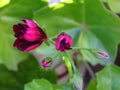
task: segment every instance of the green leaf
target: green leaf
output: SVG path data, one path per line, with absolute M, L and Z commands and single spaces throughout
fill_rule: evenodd
M 97 83 L 95 79 L 92 79 L 89 83 L 86 88 L 86 90 L 96 90 L 96 87 Z
M 18 1 L 14 0 L 10 0 L 12 1 L 8 4 L 10 5 L 7 5 L 7 6 L 0 9 L 1 14 L 0 15 L 1 16 L 13 17 L 22 18 L 30 18 L 31 19 L 33 15 L 33 12 L 38 9 L 41 8 L 42 8 L 47 5 L 47 3 L 41 0 L 34 0 L 36 1 L 31 0 L 27 1 L 28 0 L 16 0 Z
M 69 83 L 65 83 L 63 84 L 54 85 L 54 90 L 76 90 L 72 87 L 74 86 Z
M 110 12 L 109 12 L 105 9 L 100 1 L 101 0 L 95 0 L 91 1 L 93 2 L 92 4 L 90 0 L 83 0 L 85 1 L 82 5 L 81 3 L 82 8 L 81 8 L 84 12 L 83 11 L 82 17 L 84 16 L 83 20 L 82 21 L 85 25 L 83 30 L 87 32 L 84 33 L 85 36 L 87 36 L 87 39 L 83 38 L 81 39 L 85 39 L 79 42 L 81 42 L 80 44 L 80 48 L 81 46 L 83 47 L 84 45 L 84 48 L 88 48 L 88 45 L 91 49 L 92 48 L 95 46 L 95 47 L 101 49 L 101 50 L 105 50 L 110 56 L 110 58 L 114 60 L 114 59 L 116 55 L 117 46 L 120 41 L 119 38 L 120 38 L 119 34 L 120 34 L 119 30 L 120 28 L 120 20 L 114 15 Z M 87 57 L 88 61 L 89 61 L 93 64 L 98 63 L 96 62 L 101 63 L 105 63 L 106 61 L 105 62 L 103 61 L 104 62 L 91 58 L 90 59 L 88 58 L 93 56 L 86 54 L 83 53 L 84 57 Z M 82 43 L 82 41 L 85 42 L 87 43 Z M 95 9 L 94 6 L 97 6 Z M 89 38 L 88 36 L 89 33 Z
M 33 18 L 39 23 L 41 27 L 45 28 L 46 32 L 48 36 L 48 37 L 52 37 L 55 36 L 63 31 L 68 30 L 73 28 L 77 28 L 79 26 L 79 22 L 78 24 L 75 20 L 69 18 L 69 15 L 71 13 L 67 12 L 70 11 L 72 12 L 71 6 L 72 8 L 72 6 L 77 9 L 77 7 L 74 7 L 74 3 L 73 3 L 69 5 L 68 3 L 59 3 L 59 5 L 58 3 L 56 7 L 56 5 L 53 7 L 45 7 L 44 9 L 40 9 L 34 13 L 34 17 Z M 65 5 L 68 4 L 68 5 L 69 7 L 67 7 L 63 8 L 64 6 L 68 6 L 67 5 Z M 70 7 L 71 8 L 69 10 L 67 9 L 69 8 Z M 70 16 L 73 17 L 72 14 Z M 77 15 L 76 13 L 76 17 L 78 17 Z M 46 18 L 47 16 L 47 20 Z M 58 9 L 55 9 L 56 8 Z
M 0 8 L 1 8 L 10 3 L 10 0 L 0 0 Z
M 50 81 L 50 82 L 55 84 L 57 79 L 55 72 L 52 70 L 46 70 L 40 67 L 39 63 L 36 60 L 34 56 L 33 58 L 32 54 L 28 59 L 18 64 L 18 71 L 11 71 L 7 69 L 4 65 L 0 64 L 0 90 L 23 90 L 25 84 L 33 80 L 33 79 L 37 79 L 44 78 Z
M 116 13 L 120 13 L 120 0 L 107 0 L 107 2 L 111 10 Z
M 106 2 L 109 0 L 102 0 L 100 1 Z
M 100 47 L 100 50 L 108 53 L 104 46 L 100 41 L 94 34 L 89 31 L 82 31 L 80 37 L 80 39 L 79 43 L 81 48 L 86 48 L 91 49 L 98 48 L 99 49 Z M 110 58 L 107 59 L 109 60 L 102 59 L 104 60 L 102 60 L 100 59 L 95 57 L 89 50 L 81 50 L 81 51 L 84 56 L 85 60 L 87 60 L 93 64 L 94 65 L 98 63 L 105 65 L 107 62 L 108 64 L 108 60 L 110 62 Z
M 119 67 L 112 64 L 108 65 L 101 71 L 97 73 L 97 90 L 120 90 L 120 82 L 119 78 L 120 74 L 120 68 Z
M 53 90 L 52 84 L 46 80 L 44 79 L 34 79 L 33 81 L 25 85 L 25 89 L 23 90 Z
M 119 33 L 120 34 L 119 30 L 120 28 L 120 21 L 115 15 L 110 12 L 109 12 L 105 9 L 100 1 L 101 0 L 93 0 L 94 4 L 93 2 L 92 4 L 90 0 L 85 0 L 85 3 L 83 4 L 84 10 L 84 15 L 87 16 L 83 19 L 86 20 L 82 22 L 85 23 L 87 25 L 88 29 L 88 31 L 89 31 L 97 37 L 97 38 L 100 42 L 101 43 L 102 43 L 109 53 L 112 58 L 114 58 L 116 54 L 117 46 L 120 41 L 119 39 L 120 37 Z M 96 8 L 92 8 L 95 6 L 97 6 Z M 96 44 L 96 42 L 93 43 Z M 98 48 L 100 47 L 99 45 Z M 88 7 L 90 8 L 87 8 Z M 92 42 L 92 39 L 91 40 Z

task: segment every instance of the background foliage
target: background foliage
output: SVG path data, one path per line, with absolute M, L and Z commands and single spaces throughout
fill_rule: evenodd
M 120 13 L 120 0 L 91 0 L 77 0 L 63 0 L 59 3 L 55 5 L 48 5 L 49 0 L 12 0 L 0 0 L 0 36 L 1 40 L 0 49 L 0 64 L 1 62 L 0 69 L 0 90 L 8 90 L 8 88 L 12 90 L 19 90 L 23 89 L 25 83 L 25 90 L 37 90 L 39 89 L 34 89 L 33 84 L 35 84 L 44 89 L 41 90 L 46 90 L 43 84 L 48 84 L 51 89 L 48 90 L 53 90 L 53 89 L 57 90 L 56 87 L 61 90 L 70 90 L 72 89 L 70 84 L 60 85 L 51 85 L 56 83 L 57 78 L 53 70 L 48 71 L 41 69 L 39 64 L 33 56 L 29 53 L 24 53 L 18 50 L 13 47 L 14 39 L 15 41 L 14 34 L 12 28 L 13 25 L 20 22 L 18 18 L 25 18 L 29 19 L 34 20 L 42 27 L 47 34 L 50 39 L 54 39 L 59 33 L 64 32 L 69 34 L 73 37 L 74 45 L 72 46 L 77 46 L 83 48 L 98 48 L 102 50 L 107 52 L 110 56 L 107 60 L 102 60 L 97 59 L 90 53 L 86 51 L 81 51 L 82 54 L 85 60 L 91 64 L 94 65 L 100 64 L 105 65 L 104 69 L 96 74 L 96 80 L 91 81 L 90 85 L 88 86 L 87 90 L 94 90 L 90 87 L 93 86 L 97 90 L 120 90 L 119 83 L 120 85 L 119 76 L 120 72 L 120 68 L 113 64 L 116 57 L 117 47 L 120 41 L 120 19 L 118 15 L 116 15 Z M 62 53 L 56 51 L 54 45 L 47 46 L 43 44 L 38 48 L 34 50 L 34 51 L 45 56 L 49 56 L 55 59 L 61 60 Z M 46 80 L 40 78 L 42 78 L 48 79 Z M 8 3 L 3 1 L 8 1 Z M 15 70 L 17 71 L 10 71 Z

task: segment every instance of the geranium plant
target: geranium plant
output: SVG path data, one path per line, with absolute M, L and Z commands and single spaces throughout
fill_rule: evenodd
M 120 42 L 120 21 L 119 17 L 120 11 L 119 0 L 91 0 L 73 0 L 16 0 L 0 0 L 0 35 L 1 39 L 0 52 L 0 90 L 120 90 L 119 83 L 120 68 L 119 67 L 119 53 L 117 54 L 119 50 L 118 46 Z

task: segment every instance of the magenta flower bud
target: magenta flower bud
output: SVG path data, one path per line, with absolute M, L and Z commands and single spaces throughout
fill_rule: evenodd
M 91 51 L 94 56 L 99 59 L 105 59 L 109 58 L 109 55 L 107 53 L 103 52 L 98 49 L 92 49 Z
M 41 64 L 43 68 L 50 68 L 50 67 L 52 63 L 52 59 L 49 57 L 47 57 L 41 61 Z
M 72 37 L 69 35 L 65 33 L 61 33 L 60 36 L 59 34 L 56 40 L 56 50 L 58 50 L 62 52 L 65 52 L 65 50 L 71 50 L 72 48 L 71 49 L 72 43 Z
M 41 28 L 34 22 L 30 20 L 24 19 L 23 18 L 21 19 L 24 23 L 25 21 L 25 24 L 18 24 L 13 26 L 13 29 L 15 33 L 15 37 L 17 38 L 15 42 L 14 43 L 14 47 L 15 47 L 22 51 L 27 52 L 36 48 L 42 44 L 42 42 L 44 42 L 47 38 L 46 34 L 45 34 Z
M 103 52 L 97 52 L 97 54 L 101 57 L 105 57 L 106 58 L 110 56 L 106 53 L 104 52 Z

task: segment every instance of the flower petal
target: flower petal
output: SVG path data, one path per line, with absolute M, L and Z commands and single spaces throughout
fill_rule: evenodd
M 103 57 L 106 58 L 110 56 L 106 53 L 104 52 L 98 52 L 96 53 L 100 56 L 98 57 Z
M 58 50 L 62 52 L 65 52 L 65 50 L 71 50 L 72 48 L 71 49 L 72 43 L 72 37 L 69 35 L 65 33 L 61 33 L 60 36 L 59 34 L 56 40 L 56 50 Z
M 44 68 L 50 68 L 50 67 L 52 63 L 52 59 L 49 57 L 44 58 L 41 62 L 41 66 Z
M 38 41 L 40 42 L 37 41 L 33 42 L 29 42 L 23 39 L 16 39 L 16 41 L 14 43 L 14 47 L 15 47 L 24 52 L 27 52 L 36 48 L 41 45 L 42 42 Z
M 60 34 L 60 36 L 59 34 L 56 40 L 56 49 L 59 50 L 60 46 L 60 42 L 65 38 L 64 35 Z
M 68 42 L 71 47 L 72 45 L 72 37 L 66 34 L 64 34 L 64 35 L 66 39 L 67 40 L 65 40 L 67 44 Z
M 28 28 L 25 34 L 24 33 L 24 38 L 28 41 L 32 42 L 35 41 L 42 41 L 42 42 L 46 40 L 47 38 L 46 34 L 38 27 L 34 28 Z
M 39 26 L 34 22 L 30 20 L 22 18 L 20 20 L 24 21 L 28 26 L 32 28 L 37 27 Z
M 37 24 L 30 20 L 29 20 L 22 18 L 20 19 L 24 22 L 26 23 L 24 24 L 18 24 L 13 26 L 13 29 L 15 33 L 15 37 L 17 38 L 15 42 L 14 43 L 14 47 L 15 47 L 22 51 L 27 52 L 34 49 L 40 45 L 41 45 L 41 43 L 45 41 L 47 38 L 47 36 Z
M 22 37 L 26 31 L 27 26 L 24 24 L 16 24 L 18 25 L 13 25 L 13 29 L 15 33 L 15 35 L 14 36 L 18 38 Z

